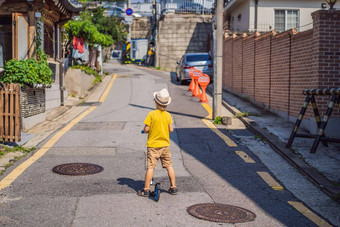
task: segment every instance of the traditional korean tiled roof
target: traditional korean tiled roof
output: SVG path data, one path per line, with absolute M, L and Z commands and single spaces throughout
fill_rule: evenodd
M 59 8 L 62 12 L 66 10 L 73 12 L 78 12 L 84 9 L 84 6 L 76 0 L 53 0 L 55 3 Z

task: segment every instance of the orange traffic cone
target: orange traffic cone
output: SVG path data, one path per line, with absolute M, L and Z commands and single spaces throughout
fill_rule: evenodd
M 208 75 L 204 74 L 198 78 L 198 82 L 202 89 L 202 94 L 200 96 L 200 102 L 207 103 L 208 101 L 207 96 L 205 90 L 206 92 L 206 87 L 209 85 L 210 81 L 210 77 Z
M 194 84 L 195 82 L 195 87 L 193 91 L 192 92 L 192 96 L 195 97 L 200 97 L 200 91 L 198 83 L 198 79 L 201 75 L 203 73 L 199 71 L 195 71 L 193 74 Z
M 195 83 L 193 77 L 193 73 L 195 72 L 195 68 L 193 67 L 191 67 L 188 72 L 191 78 L 191 82 L 188 89 L 189 91 L 193 91 L 195 88 Z

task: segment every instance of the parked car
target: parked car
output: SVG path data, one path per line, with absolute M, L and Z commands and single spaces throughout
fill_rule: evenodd
M 123 18 L 124 16 L 125 18 L 125 10 L 119 7 L 107 5 L 108 6 L 104 6 L 106 14 L 109 16 L 114 16 Z M 134 17 L 143 17 L 139 14 L 134 12 L 132 15 Z
M 195 13 L 202 14 L 204 9 L 204 13 L 211 13 L 211 10 L 203 7 L 201 4 L 197 3 L 187 2 L 185 2 L 178 6 L 178 8 L 174 11 L 177 13 Z
M 209 76 L 211 81 L 212 81 L 213 77 L 213 61 L 211 57 L 208 53 L 188 53 L 184 55 L 183 55 L 179 61 L 177 61 L 176 72 L 176 78 L 178 82 L 179 80 L 182 85 L 184 81 L 191 80 L 191 78 L 188 72 L 190 67 L 195 67 L 196 69 L 201 71 Z

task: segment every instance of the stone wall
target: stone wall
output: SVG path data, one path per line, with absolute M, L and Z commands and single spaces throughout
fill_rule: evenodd
M 25 86 L 21 88 L 21 96 L 22 116 L 23 118 L 27 118 L 36 115 L 40 114 L 45 112 L 45 88 L 33 88 Z
M 83 98 L 87 95 L 88 91 L 93 87 L 93 83 L 95 79 L 95 76 L 91 75 L 89 75 L 79 69 L 68 69 L 68 70 L 65 76 L 65 82 L 64 80 L 65 87 L 68 93 L 72 96 L 77 96 Z
M 159 31 L 156 43 L 156 66 L 158 66 L 169 71 L 175 71 L 176 67 L 176 63 L 185 53 L 200 52 L 208 52 L 210 48 L 209 37 L 211 37 L 212 32 L 211 15 L 183 15 L 179 16 L 175 14 L 167 14 L 159 22 Z
M 141 17 L 139 18 L 133 18 L 133 23 L 131 29 L 131 38 L 134 39 L 147 39 L 150 31 L 150 26 L 151 26 L 149 17 Z

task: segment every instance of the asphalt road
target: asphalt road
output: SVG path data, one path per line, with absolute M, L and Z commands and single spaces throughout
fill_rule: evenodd
M 312 221 L 291 204 L 305 205 L 287 186 L 276 177 L 256 152 L 261 147 L 250 132 L 240 130 L 244 140 L 231 134 L 222 126 L 218 127 L 220 133 L 234 141 L 238 145 L 234 148 L 226 143 L 223 136 L 217 136 L 216 129 L 209 128 L 203 119 L 209 115 L 205 107 L 187 91 L 187 86 L 178 84 L 173 74 L 130 66 L 121 66 L 117 64 L 107 64 L 105 70 L 118 74 L 104 102 L 91 109 L 66 130 L 61 130 L 62 136 L 51 143 L 52 136 L 41 144 L 41 148 L 50 144 L 46 153 L 34 160 L 30 166 L 12 182 L 10 186 L 1 190 L 0 224 L 11 226 L 208 226 L 233 225 L 205 221 L 189 215 L 186 209 L 192 205 L 202 203 L 216 203 L 233 205 L 247 209 L 257 215 L 254 221 L 234 225 L 241 226 L 306 226 L 327 225 L 323 220 L 331 219 L 336 225 L 336 216 L 322 217 L 310 206 L 317 218 Z M 136 191 L 142 188 L 146 166 L 146 135 L 139 133 L 143 128 L 143 122 L 148 112 L 154 109 L 152 93 L 167 87 L 172 97 L 172 102 L 167 109 L 173 115 L 175 131 L 171 135 L 171 151 L 179 195 L 173 196 L 166 192 L 169 186 L 166 170 L 158 166 L 155 172 L 156 181 L 161 182 L 161 197 L 159 202 L 136 195 Z M 105 169 L 100 173 L 84 176 L 67 176 L 54 173 L 52 168 L 62 163 L 95 163 Z M 11 167 L 10 171 L 17 171 L 18 166 L 28 160 L 22 160 Z M 283 159 L 268 161 L 274 166 L 279 166 Z M 340 209 L 332 204 L 331 213 Z M 273 177 L 265 182 L 264 178 L 268 179 L 268 175 Z

